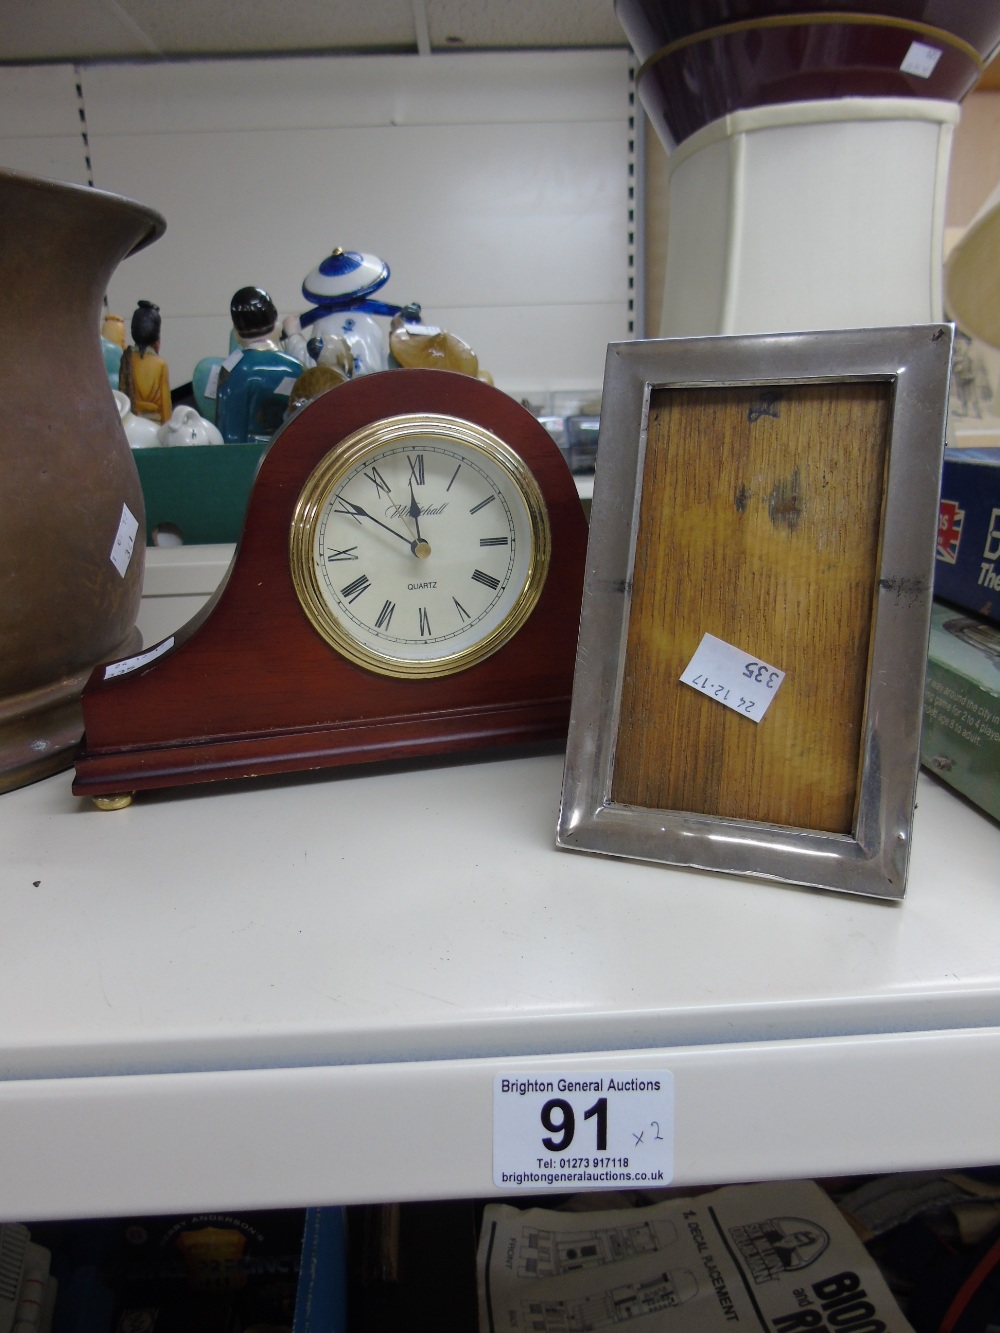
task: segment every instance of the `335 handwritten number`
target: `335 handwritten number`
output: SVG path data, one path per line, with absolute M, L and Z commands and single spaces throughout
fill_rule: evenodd
M 780 673 L 772 670 L 765 665 L 755 661 L 748 661 L 743 668 L 743 675 L 756 683 L 763 683 L 767 689 L 774 689 Z

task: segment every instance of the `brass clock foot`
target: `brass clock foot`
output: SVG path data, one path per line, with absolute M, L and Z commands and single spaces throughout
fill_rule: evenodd
M 112 795 L 91 797 L 93 803 L 99 810 L 110 811 L 124 809 L 132 803 L 134 793 L 128 792 Z

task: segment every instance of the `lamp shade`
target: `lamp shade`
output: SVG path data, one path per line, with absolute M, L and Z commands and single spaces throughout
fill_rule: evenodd
M 983 206 L 949 256 L 945 268 L 945 304 L 947 311 L 965 333 L 993 347 L 1000 348 L 1000 185 Z

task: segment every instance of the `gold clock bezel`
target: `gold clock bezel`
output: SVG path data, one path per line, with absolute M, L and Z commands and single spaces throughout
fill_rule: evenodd
M 383 676 L 401 679 L 435 679 L 464 671 L 493 655 L 515 636 L 536 606 L 547 576 L 551 557 L 551 533 L 546 505 L 535 477 L 519 455 L 498 436 L 475 423 L 444 414 L 412 413 L 388 417 L 369 424 L 343 439 L 322 458 L 307 478 L 297 501 L 289 533 L 290 570 L 297 598 L 312 626 L 331 647 L 354 664 Z M 336 484 L 360 462 L 391 444 L 416 438 L 433 438 L 456 443 L 485 457 L 507 475 L 517 490 L 528 514 L 531 546 L 527 573 L 513 605 L 503 619 L 481 638 L 456 651 L 416 661 L 378 652 L 357 640 L 334 615 L 323 594 L 316 569 L 314 550 L 317 523 Z

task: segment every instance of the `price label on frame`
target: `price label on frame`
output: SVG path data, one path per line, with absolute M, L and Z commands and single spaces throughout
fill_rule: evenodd
M 673 1076 L 667 1071 L 571 1074 L 560 1073 L 496 1075 L 494 1083 L 493 1181 L 496 1186 L 508 1190 L 580 1189 L 610 1189 L 639 1186 L 653 1188 L 670 1184 L 673 1172 Z
M 680 677 L 681 682 L 699 690 L 726 707 L 759 723 L 785 678 L 783 671 L 711 635 L 706 632 L 691 660 Z

